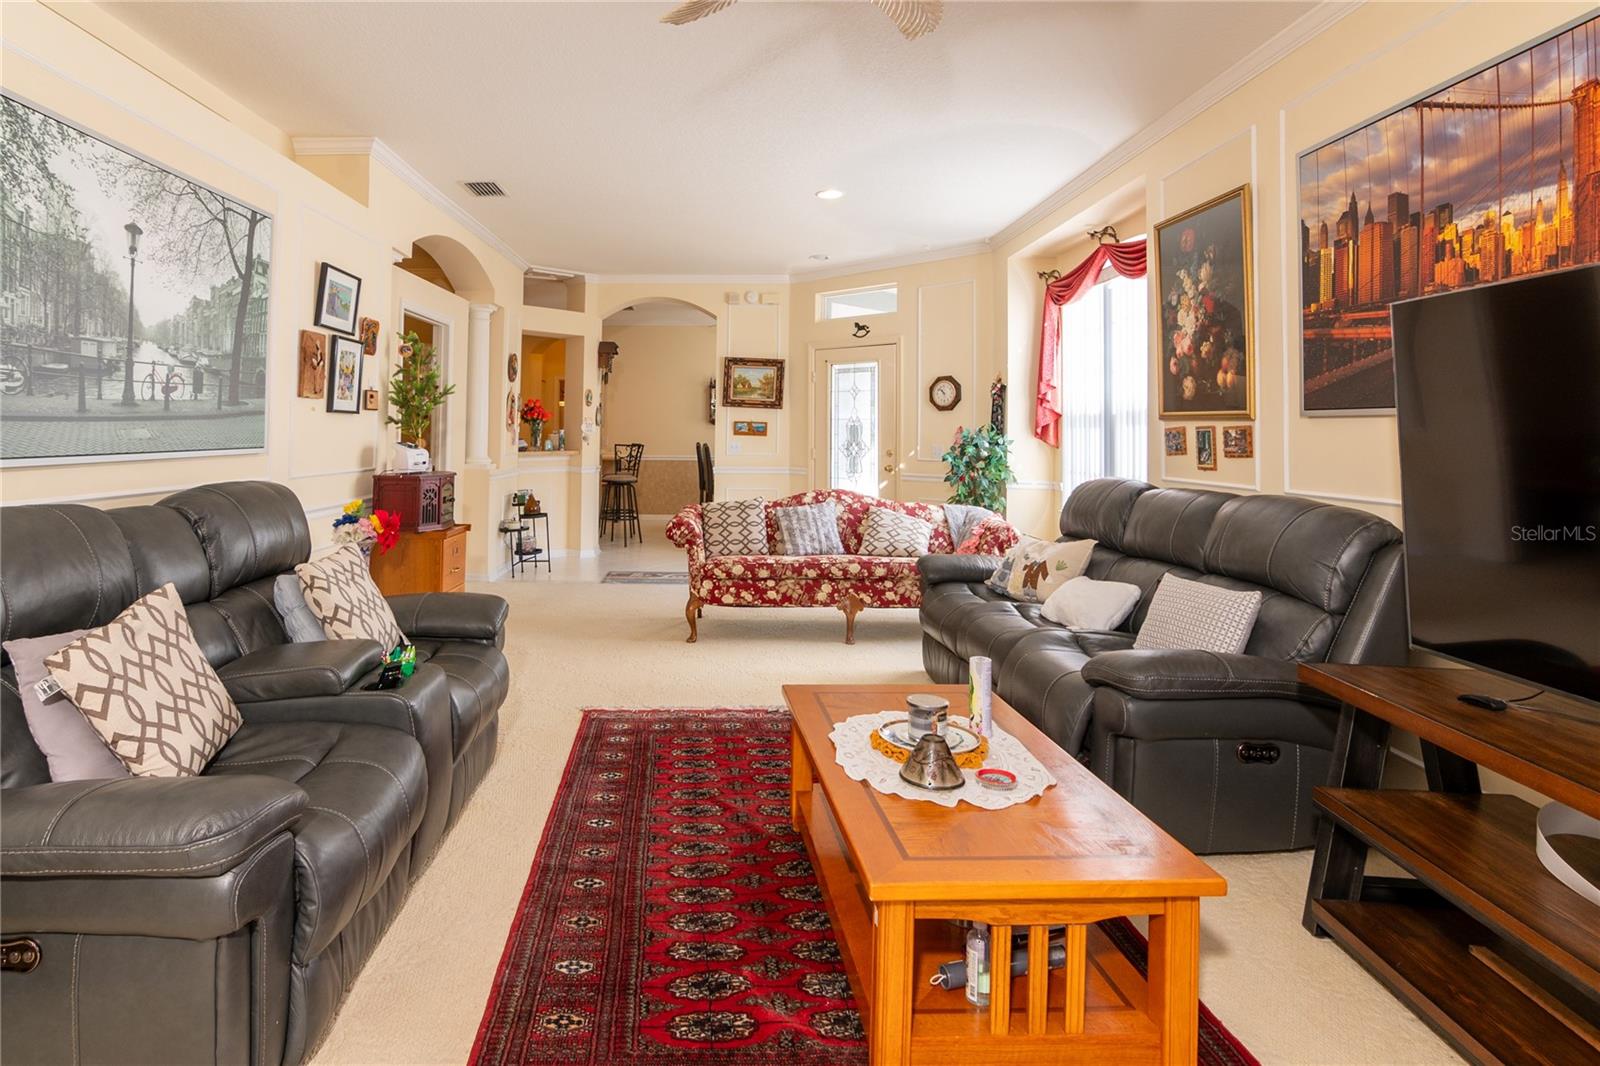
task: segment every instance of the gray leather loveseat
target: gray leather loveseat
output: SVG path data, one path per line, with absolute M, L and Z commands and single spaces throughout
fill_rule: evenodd
M 1184 844 L 1201 853 L 1290 849 L 1313 844 L 1314 813 L 1309 790 L 1326 779 L 1338 708 L 1296 682 L 1298 662 L 1403 663 L 1407 647 L 1401 536 L 1396 526 L 1367 512 L 1284 495 L 1237 496 L 1105 478 L 1074 489 L 1060 515 L 1061 540 L 1092 538 L 1097 542 L 1086 576 L 1138 585 L 1142 598 L 1119 632 L 1070 631 L 1041 617 L 1040 606 L 1009 601 L 983 584 L 999 562 L 994 556 L 929 556 L 921 559 L 923 652 L 928 675 L 941 684 L 966 681 L 970 656 L 993 658 L 995 689 L 1006 701 Z M 1258 589 L 1264 594 L 1258 618 L 1243 654 L 1131 649 L 1158 583 L 1168 573 L 1231 589 Z
M 38 956 L 3 973 L 4 1024 L 0 1058 L 17 1063 L 295 1063 L 308 1057 L 322 1038 L 348 988 L 495 756 L 498 712 L 510 682 L 502 645 L 507 606 L 499 597 L 465 593 L 391 598 L 401 629 L 418 645 L 420 665 L 400 689 L 367 692 L 385 650 L 370 640 L 290 644 L 273 605 L 273 579 L 309 557 L 311 544 L 305 513 L 291 490 L 269 482 L 235 482 L 180 491 L 155 505 L 107 511 L 76 505 L 31 505 L 0 510 L 0 627 L 6 640 L 103 625 L 136 599 L 167 582 L 176 583 L 199 643 L 240 707 L 244 723 L 201 776 L 52 782 L 21 707 L 10 662 L 4 664 L 0 751 L 0 922 L 7 943 L 32 942 Z

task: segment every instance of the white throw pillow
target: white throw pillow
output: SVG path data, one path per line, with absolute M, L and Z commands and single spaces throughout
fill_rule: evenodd
M 1134 644 L 1135 649 L 1161 649 L 1202 650 L 1225 654 L 1241 653 L 1247 644 L 1262 602 L 1262 593 L 1258 591 L 1237 591 L 1178 577 L 1169 572 L 1161 579 Z
M 832 500 L 812 504 L 778 507 L 772 509 L 779 536 L 779 543 L 776 548 L 777 555 L 798 556 L 841 555 L 843 551 L 838 525 L 838 510 Z
M 1098 580 L 1080 576 L 1069 580 L 1050 594 L 1041 611 L 1043 618 L 1072 629 L 1112 631 L 1129 616 L 1139 602 L 1141 591 L 1137 585 L 1122 582 Z

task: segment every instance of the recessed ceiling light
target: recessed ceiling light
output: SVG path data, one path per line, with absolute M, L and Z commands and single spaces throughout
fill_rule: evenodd
M 837 200 L 845 195 L 843 191 L 830 187 L 818 191 L 814 194 L 818 199 L 827 200 Z
M 815 261 L 827 261 L 830 257 L 825 254 L 814 254 L 808 257 Z

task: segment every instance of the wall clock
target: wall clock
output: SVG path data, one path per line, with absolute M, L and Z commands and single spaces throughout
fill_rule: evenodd
M 946 412 L 952 410 L 960 403 L 962 392 L 960 384 L 952 375 L 941 375 L 933 380 L 929 387 L 929 400 L 937 410 Z

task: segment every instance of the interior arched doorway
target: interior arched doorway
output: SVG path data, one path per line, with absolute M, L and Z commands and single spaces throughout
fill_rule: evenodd
M 667 517 L 699 498 L 695 454 L 698 443 L 715 444 L 710 412 L 718 363 L 718 312 L 677 297 L 645 296 L 614 305 L 602 318 L 601 354 L 615 353 L 607 370 L 603 362 L 599 401 L 600 476 L 613 467 L 617 444 L 643 444 L 644 456 L 637 487 L 639 512 L 647 519 Z M 602 550 L 611 545 L 609 533 L 602 541 Z

